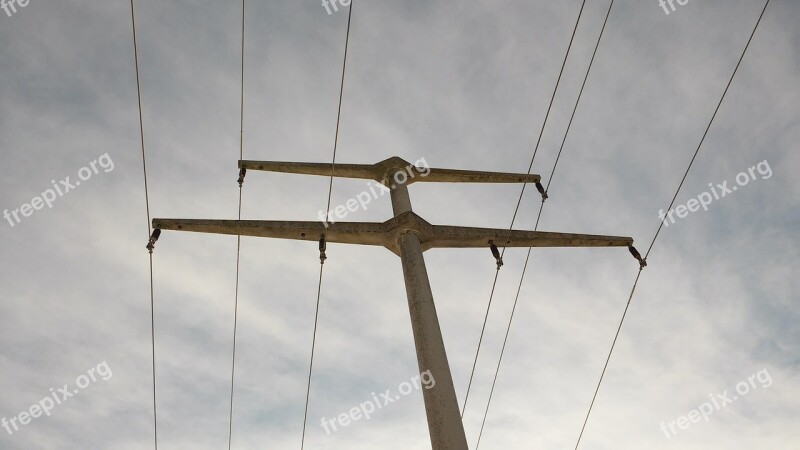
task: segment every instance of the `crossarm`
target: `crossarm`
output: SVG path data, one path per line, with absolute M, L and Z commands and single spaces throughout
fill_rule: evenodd
M 476 171 L 464 170 L 431 168 L 426 176 L 416 180 L 422 182 L 447 182 L 451 183 L 456 182 L 481 183 L 535 183 L 540 181 L 540 176 L 535 174 L 528 174 L 497 172 Z
M 480 228 L 432 225 L 430 234 L 424 237 L 422 244 L 424 249 L 437 248 L 456 248 L 487 247 L 490 240 L 500 247 L 601 247 L 624 246 L 632 245 L 634 239 L 626 237 L 564 233 L 518 230 Z
M 333 168 L 335 176 L 345 178 L 375 179 L 381 176 L 375 172 L 374 165 L 355 164 L 343 164 L 295 162 L 262 161 L 244 160 L 239 160 L 239 167 L 244 169 L 276 172 L 309 175 L 330 176 Z
M 390 176 L 397 171 L 405 171 L 407 180 L 403 184 L 411 184 L 417 182 L 442 182 L 453 183 L 458 182 L 481 183 L 536 183 L 540 181 L 540 176 L 535 174 L 512 173 L 417 167 L 399 157 L 393 157 L 372 165 L 358 164 L 291 162 L 239 160 L 239 168 L 241 169 L 324 176 L 333 176 L 345 178 L 371 179 L 389 185 L 393 184 Z
M 397 242 L 402 233 L 412 232 L 418 235 L 423 250 L 434 248 L 473 248 L 488 247 L 490 241 L 499 247 L 599 247 L 630 246 L 633 242 L 632 238 L 626 237 L 533 231 L 432 225 L 411 211 L 382 223 L 364 222 L 343 222 L 329 223 L 327 229 L 322 222 L 310 221 L 219 220 L 199 219 L 152 219 L 154 229 L 274 238 L 313 241 L 318 241 L 324 232 L 327 242 L 381 246 L 399 254 Z
M 274 221 L 252 220 L 218 220 L 196 219 L 153 219 L 153 228 L 168 230 L 175 230 L 206 233 L 262 237 L 299 240 L 318 241 L 326 230 L 322 222 L 306 221 Z M 385 246 L 386 227 L 384 223 L 354 222 L 329 223 L 325 240 L 330 243 L 341 243 Z

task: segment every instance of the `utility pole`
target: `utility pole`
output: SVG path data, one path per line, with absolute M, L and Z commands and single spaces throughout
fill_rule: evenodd
M 170 230 L 315 241 L 319 241 L 322 261 L 326 242 L 383 246 L 401 258 L 419 369 L 421 373 L 429 370 L 436 382 L 434 388 L 423 390 L 423 394 L 432 450 L 467 450 L 468 446 L 423 255 L 424 251 L 433 248 L 490 248 L 499 266 L 503 264 L 496 247 L 599 247 L 626 246 L 643 263 L 628 237 L 432 225 L 413 212 L 407 185 L 418 182 L 533 183 L 545 197 L 538 175 L 428 168 L 417 168 L 397 156 L 372 165 L 253 161 L 239 160 L 241 184 L 247 169 L 278 172 L 375 180 L 390 189 L 394 217 L 382 223 L 361 222 L 271 221 L 245 220 L 153 219 L 154 234 L 148 246 L 151 252 L 161 230 Z

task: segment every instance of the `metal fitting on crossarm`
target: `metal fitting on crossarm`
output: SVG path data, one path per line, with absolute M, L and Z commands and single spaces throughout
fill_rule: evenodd
M 161 229 L 157 228 L 155 229 L 154 229 L 149 239 L 148 243 L 146 247 L 148 250 L 151 255 L 153 252 L 154 246 L 156 242 L 159 238 L 161 233 Z
M 241 168 L 239 172 L 239 176 L 237 181 L 240 188 L 243 186 L 244 179 L 246 174 L 246 168 Z
M 635 247 L 629 244 L 628 248 L 631 254 L 639 261 L 640 265 L 640 270 L 647 266 L 647 264 L 646 259 L 644 259 Z
M 327 258 L 325 251 L 326 251 L 326 241 L 324 233 L 320 238 L 319 243 L 320 259 L 320 263 L 323 264 Z
M 497 262 L 497 270 L 499 270 L 503 265 L 503 261 L 499 251 L 497 247 L 492 240 L 489 241 L 490 247 L 490 249 L 493 255 Z
M 547 191 L 545 189 L 541 182 L 537 181 L 535 185 L 542 197 L 542 201 L 544 202 L 548 197 Z

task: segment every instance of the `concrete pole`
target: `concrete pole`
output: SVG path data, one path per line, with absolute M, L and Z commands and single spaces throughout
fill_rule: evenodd
M 316 241 L 327 226 L 326 242 L 383 246 L 401 257 L 420 374 L 429 371 L 436 382 L 432 389 L 422 389 L 432 450 L 468 450 L 465 435 L 423 255 L 423 248 L 486 248 L 491 241 L 506 247 L 598 247 L 627 246 L 642 267 L 647 264 L 633 246 L 631 237 L 608 236 L 452 226 L 432 225 L 413 213 L 407 185 L 416 182 L 536 183 L 539 187 L 540 177 L 536 175 L 429 168 L 424 172 L 398 157 L 393 157 L 373 165 L 336 164 L 335 176 L 381 181 L 389 187 L 395 219 L 380 223 L 345 222 L 326 224 L 316 221 L 278 221 L 179 219 L 153 219 L 154 234 L 148 246 L 150 250 L 162 229 L 221 234 Z M 330 163 L 303 163 L 256 161 L 239 161 L 239 168 L 301 174 L 331 176 Z
M 422 389 L 428 424 L 432 450 L 467 450 L 468 447 L 452 378 L 448 362 L 419 238 L 413 231 L 406 231 L 401 234 L 398 240 L 409 306 L 412 327 L 420 373 L 430 370 L 436 385 L 430 389 Z M 395 216 L 411 210 L 410 198 L 405 184 L 391 185 L 391 196 L 393 209 Z

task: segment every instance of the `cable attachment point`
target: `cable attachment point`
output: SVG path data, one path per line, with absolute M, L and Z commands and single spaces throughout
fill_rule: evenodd
M 646 259 L 643 258 L 636 248 L 631 245 L 627 245 L 630 252 L 633 256 L 635 258 L 639 261 L 640 266 L 640 270 L 647 266 L 647 264 Z
M 547 192 L 541 183 L 542 182 L 536 181 L 535 185 L 540 194 L 541 194 L 543 203 L 546 199 L 548 199 L 548 194 Z
M 490 247 L 490 249 L 493 255 L 497 262 L 497 269 L 499 270 L 503 265 L 503 261 L 499 251 L 497 247 L 492 240 L 489 241 Z
M 153 252 L 154 246 L 156 242 L 159 238 L 161 233 L 161 229 L 157 228 L 153 230 L 148 243 L 146 247 L 148 250 L 151 255 Z
M 244 179 L 246 174 L 246 168 L 241 168 L 239 172 L 239 176 L 237 181 L 240 188 L 243 186 Z
M 323 264 L 327 258 L 325 251 L 326 251 L 326 244 L 325 235 L 323 234 L 320 239 L 319 242 L 320 259 L 320 263 Z

